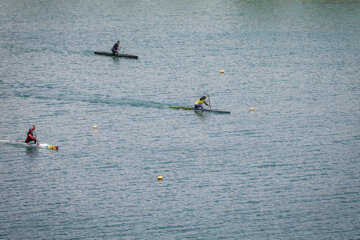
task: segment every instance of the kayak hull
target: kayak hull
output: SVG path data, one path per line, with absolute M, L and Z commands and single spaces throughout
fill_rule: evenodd
M 60 148 L 57 146 L 44 143 L 25 143 L 24 141 L 18 140 L 17 141 L 11 140 L 0 140 L 0 143 L 10 144 L 14 145 L 23 146 L 30 148 L 44 148 L 53 150 L 57 150 Z
M 138 57 L 139 56 L 128 54 L 115 54 L 115 55 L 109 52 L 102 52 L 94 51 L 95 54 L 100 55 L 109 56 L 118 57 L 129 58 L 133 58 L 137 59 Z
M 58 150 L 58 146 L 51 145 L 44 143 L 26 143 L 22 141 L 18 141 L 15 143 L 21 144 L 27 147 L 36 148 L 42 148 L 54 150 Z
M 206 112 L 210 112 L 223 113 L 228 114 L 232 113 L 230 111 L 226 111 L 217 109 L 201 109 L 190 107 L 174 106 L 173 106 L 168 107 L 174 109 L 190 110 L 197 111 Z

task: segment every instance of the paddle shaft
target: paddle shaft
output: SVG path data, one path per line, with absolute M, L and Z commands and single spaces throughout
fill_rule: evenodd
M 210 96 L 211 95 L 208 95 L 209 103 L 209 108 L 211 109 Z
M 38 141 L 37 137 L 36 130 L 32 131 L 34 132 L 33 138 L 34 136 L 36 139 L 36 144 L 39 145 L 39 141 Z

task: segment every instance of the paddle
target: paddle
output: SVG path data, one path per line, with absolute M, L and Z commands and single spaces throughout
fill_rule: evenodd
M 207 95 L 209 100 L 209 108 L 211 109 L 210 96 L 211 95 Z
M 33 134 L 34 132 L 33 137 L 36 138 L 36 144 L 38 147 L 39 143 L 39 142 L 37 138 L 36 129 L 35 131 L 34 129 Z M 34 125 L 33 124 L 33 126 L 34 126 Z
M 117 55 L 121 54 L 119 52 L 121 48 L 121 46 L 119 46 L 116 52 L 116 56 Z

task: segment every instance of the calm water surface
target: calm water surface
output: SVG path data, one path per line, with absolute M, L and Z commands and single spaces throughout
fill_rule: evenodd
M 0 4 L 0 97 L 1 105 L 0 128 L 0 239 L 360 239 L 360 231 L 360 3 L 355 1 L 163 1 L 36 1 L 2 0 Z M 37 127 L 37 135 L 41 142 L 58 145 L 59 151 L 27 148 L 7 141 L 22 139 L 33 122 Z M 168 109 L 169 105 L 190 106 L 203 94 L 210 94 L 211 105 L 215 108 L 231 111 L 231 115 Z M 109 51 L 116 40 L 121 40 L 123 53 L 138 55 L 139 60 L 96 56 L 92 51 Z M 165 177 L 163 181 L 157 182 L 158 175 Z

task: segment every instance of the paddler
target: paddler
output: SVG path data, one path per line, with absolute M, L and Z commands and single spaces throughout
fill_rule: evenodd
M 206 97 L 209 96 L 209 95 L 206 96 L 202 96 L 199 100 L 196 101 L 194 105 L 196 109 L 203 109 L 203 108 L 202 104 L 206 104 L 204 105 L 209 106 L 209 104 L 205 101 Z
M 35 137 L 34 136 L 33 132 L 35 129 L 35 125 L 32 125 L 32 128 L 30 128 L 27 134 L 27 139 L 26 137 L 25 143 L 28 143 L 32 141 L 35 143 L 37 142 L 37 138 Z
M 120 41 L 117 41 L 114 45 L 111 50 L 113 54 L 114 55 L 118 54 L 119 49 L 121 48 L 120 43 Z

